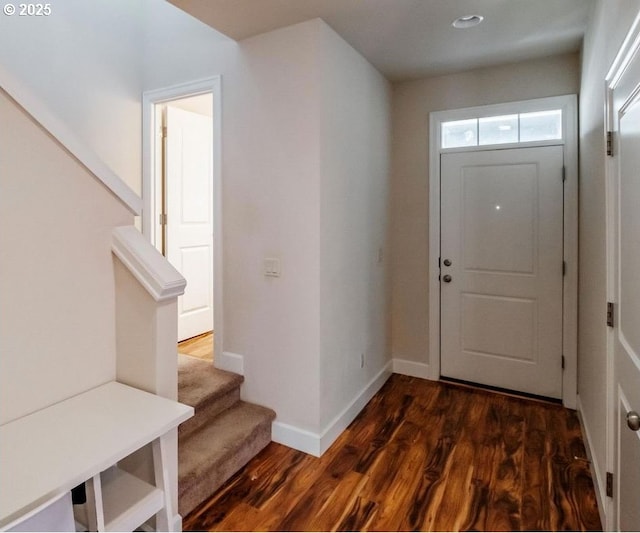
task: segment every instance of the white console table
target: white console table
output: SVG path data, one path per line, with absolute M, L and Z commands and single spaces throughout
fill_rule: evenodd
M 167 483 L 165 434 L 193 415 L 193 408 L 116 382 L 111 382 L 34 413 L 0 426 L 0 530 L 11 529 L 25 518 L 46 509 L 47 502 L 56 502 L 75 486 L 88 481 L 88 499 L 94 506 L 92 529 L 110 531 L 131 531 L 157 513 L 158 529 L 170 530 L 173 516 Z M 115 467 L 116 463 L 149 443 L 153 443 L 155 487 Z

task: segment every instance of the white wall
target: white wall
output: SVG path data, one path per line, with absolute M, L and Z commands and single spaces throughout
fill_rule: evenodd
M 141 94 L 143 90 L 167 86 L 224 72 L 236 46 L 234 42 L 164 0 L 51 0 L 52 14 L 47 17 L 0 17 L 0 62 L 13 76 L 29 86 L 42 102 L 79 137 L 122 179 L 137 193 L 141 195 Z
M 350 404 L 373 378 L 386 366 L 390 358 L 389 331 L 389 300 L 387 232 L 390 166 L 391 88 L 385 78 L 325 23 L 320 23 L 321 63 L 321 139 L 320 260 L 320 427 L 321 431 Z M 364 369 L 360 368 L 361 353 L 365 358 Z M 383 260 L 378 262 L 379 249 Z
M 45 17 L 0 16 L 0 63 L 16 78 L 20 80 L 110 167 L 136 192 L 140 193 L 141 138 L 140 133 L 140 82 L 142 35 L 139 29 L 141 18 L 141 3 L 128 0 L 52 0 L 52 15 Z
M 108 190 L 34 122 L 4 92 L 0 91 L 0 244 L 3 251 L 0 257 L 0 423 L 4 423 L 116 378 L 115 311 L 113 268 L 111 257 L 112 227 L 132 223 L 132 215 Z
M 139 52 L 141 57 L 142 90 L 152 90 L 222 74 L 225 83 L 224 75 L 236 64 L 237 43 L 164 0 L 142 0 L 142 10 L 141 29 L 144 44 Z
M 0 37 L 0 59 L 14 76 L 26 83 L 52 110 L 137 192 L 141 192 L 141 92 L 222 74 L 223 130 L 222 153 L 224 253 L 224 351 L 243 357 L 245 373 L 244 398 L 275 408 L 280 422 L 317 434 L 362 388 L 388 359 L 386 258 L 388 136 L 389 132 L 389 88 L 381 76 L 319 19 L 235 43 L 163 0 L 96 0 L 89 6 L 80 0 L 54 1 L 52 19 L 32 26 L 15 18 Z M 279 257 L 283 270 L 280 279 L 263 276 L 264 257 Z M 336 330 L 336 337 L 320 342 L 320 329 Z M 366 353 L 365 370 L 359 369 L 359 354 Z M 378 247 L 383 249 L 384 262 L 377 265 Z
M 314 430 L 319 422 L 319 290 L 320 158 L 318 24 L 309 22 L 254 37 L 240 43 L 238 62 L 230 90 L 225 90 L 223 167 L 224 253 L 224 350 L 244 356 L 246 378 L 243 394 L 248 400 L 267 405 L 275 410 L 279 421 L 306 430 Z M 280 258 L 282 273 L 281 278 L 268 278 L 263 275 L 263 260 L 267 257 Z
M 428 271 L 429 253 L 428 224 L 429 112 L 451 109 L 577 93 L 579 88 L 579 63 L 577 54 L 569 54 L 420 80 L 394 84 L 393 98 L 392 215 L 391 241 L 392 245 L 392 353 L 395 358 L 429 365 L 428 343 L 430 334 L 438 334 L 428 331 Z
M 583 48 L 580 105 L 580 236 L 579 335 L 578 386 L 582 417 L 586 428 L 603 502 L 605 473 L 607 469 L 607 455 L 606 341 L 607 329 L 604 318 L 606 306 L 606 210 L 604 117 L 605 77 L 620 46 L 640 7 L 640 0 L 599 0 L 595 6 Z
M 386 82 L 367 62 L 320 20 L 310 21 L 234 43 L 221 41 L 217 47 L 203 45 L 208 33 L 184 19 L 186 40 L 147 37 L 145 89 L 153 89 L 222 73 L 223 130 L 222 153 L 224 258 L 224 352 L 242 356 L 245 370 L 244 398 L 274 408 L 279 422 L 317 435 L 328 422 L 346 406 L 388 359 L 386 266 L 376 264 L 378 247 L 386 248 L 389 111 L 389 89 Z M 269 279 L 263 275 L 263 259 L 271 256 L 281 259 L 282 277 Z M 170 22 L 160 23 L 162 14 L 154 10 L 155 29 Z M 366 352 L 367 364 L 363 371 L 359 368 L 360 352 Z M 350 196 L 343 196 L 343 186 L 350 186 Z M 175 50 L 168 43 L 180 42 Z

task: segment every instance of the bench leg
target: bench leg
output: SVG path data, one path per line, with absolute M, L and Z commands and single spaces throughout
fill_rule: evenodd
M 163 435 L 152 442 L 155 483 L 156 487 L 163 491 L 164 499 L 164 508 L 156 514 L 156 531 L 174 531 L 173 526 L 173 512 L 171 500 L 170 487 L 171 486 L 167 467 L 168 462 L 167 451 L 167 436 Z

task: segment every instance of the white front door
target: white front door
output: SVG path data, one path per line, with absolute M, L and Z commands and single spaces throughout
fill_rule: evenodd
M 562 397 L 563 222 L 563 146 L 549 146 L 441 154 L 441 376 L 554 398 Z
M 618 140 L 614 153 L 615 161 L 615 173 L 612 177 L 614 197 L 613 208 L 609 218 L 614 229 L 609 235 L 613 242 L 609 243 L 608 249 L 613 251 L 614 307 L 613 349 L 614 365 L 614 421 L 615 484 L 613 493 L 615 513 L 617 518 L 616 529 L 624 531 L 640 531 L 640 433 L 637 418 L 640 411 L 640 54 L 636 53 L 634 58 L 624 72 L 613 92 L 613 108 L 614 126 Z
M 166 114 L 167 137 L 165 154 L 166 176 L 167 235 L 166 250 L 167 258 L 181 273 L 187 281 L 185 292 L 178 300 L 178 340 L 182 340 L 213 330 L 213 185 L 212 162 L 213 146 L 211 118 L 167 105 Z

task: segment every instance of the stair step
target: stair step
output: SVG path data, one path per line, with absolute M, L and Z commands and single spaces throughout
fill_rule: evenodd
M 216 416 L 236 403 L 240 400 L 240 387 L 244 380 L 242 376 L 214 368 L 212 363 L 195 358 L 180 354 L 178 358 L 178 401 L 191 406 L 195 408 L 195 416 L 179 426 L 179 432 L 181 439 L 196 431 Z
M 184 438 L 180 437 L 179 448 L 179 512 L 184 516 L 212 494 L 227 480 L 241 468 L 271 441 L 271 423 L 275 416 L 273 410 L 241 401 L 221 413 L 207 424 Z

